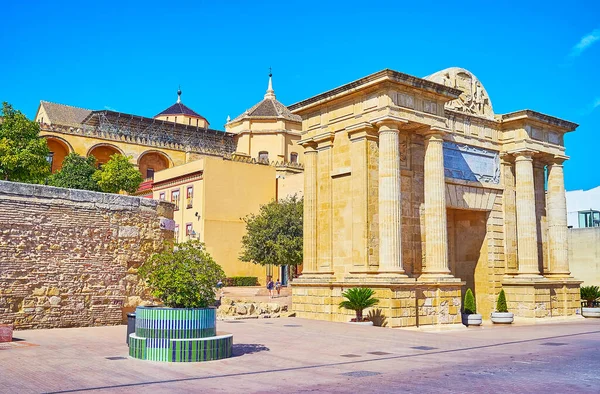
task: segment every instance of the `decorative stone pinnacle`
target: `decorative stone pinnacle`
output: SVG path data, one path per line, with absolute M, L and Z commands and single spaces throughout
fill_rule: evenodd
M 264 99 L 271 99 L 275 100 L 276 98 L 274 91 L 272 87 L 272 72 L 270 67 L 270 69 L 268 87 L 268 88 L 264 97 Z

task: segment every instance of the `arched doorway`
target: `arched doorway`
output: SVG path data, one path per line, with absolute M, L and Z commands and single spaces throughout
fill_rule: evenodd
M 68 144 L 60 139 L 51 137 L 47 137 L 46 139 L 48 147 L 50 151 L 48 158 L 48 160 L 51 165 L 52 174 L 61 169 L 64 159 L 71 151 L 71 150 Z
M 138 166 L 140 172 L 144 178 L 153 178 L 154 173 L 156 172 L 170 167 L 170 159 L 164 153 L 156 151 L 148 151 L 141 155 L 138 161 Z
M 93 155 L 96 159 L 96 163 L 98 168 L 105 164 L 109 160 L 111 155 L 118 154 L 123 154 L 118 148 L 112 145 L 105 144 L 101 145 L 97 145 L 92 148 L 88 153 L 88 157 Z

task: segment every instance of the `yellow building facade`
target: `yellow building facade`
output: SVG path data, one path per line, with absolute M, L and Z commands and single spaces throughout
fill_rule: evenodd
M 384 70 L 290 106 L 292 113 L 302 116 L 302 139 L 299 143 L 304 147 L 304 274 L 293 283 L 293 308 L 299 317 L 346 322 L 351 316 L 337 307 L 344 289 L 360 286 L 374 288 L 380 301 L 378 307 L 388 327 L 456 324 L 461 322 L 462 297 L 467 287 L 474 290 L 479 313 L 487 320 L 501 289 L 505 289 L 509 310 L 520 320 L 574 316 L 580 306 L 578 281 L 570 277 L 567 253 L 567 234 L 563 163 L 566 159 L 563 135 L 577 128 L 576 124 L 529 110 L 499 115 L 494 113 L 490 98 L 480 81 L 466 69 L 449 68 L 422 79 L 390 70 Z
M 266 277 L 266 268 L 259 265 L 238 260 L 241 250 L 241 239 L 245 232 L 245 223 L 242 219 L 251 213 L 258 213 L 260 206 L 275 199 L 275 167 L 267 165 L 214 157 L 203 157 L 192 162 L 155 173 L 152 191 L 152 199 L 174 202 L 175 237 L 178 242 L 196 239 L 205 243 L 207 250 L 218 264 L 222 266 L 227 276 L 256 276 L 263 285 Z

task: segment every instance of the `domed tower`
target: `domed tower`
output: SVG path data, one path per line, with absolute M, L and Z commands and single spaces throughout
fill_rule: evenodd
M 250 157 L 264 162 L 297 163 L 302 161 L 303 148 L 296 142 L 300 140 L 302 125 L 302 120 L 300 116 L 291 113 L 287 107 L 277 100 L 272 84 L 272 73 L 270 73 L 267 92 L 262 100 L 234 119 L 227 122 L 225 126 L 227 132 L 235 133 L 236 149 L 237 155 Z
M 206 118 L 205 118 L 188 107 L 181 102 L 181 96 L 182 92 L 179 88 L 177 92 L 178 97 L 176 103 L 166 109 L 155 116 L 155 119 L 167 121 L 196 127 L 205 128 L 209 128 L 209 123 Z

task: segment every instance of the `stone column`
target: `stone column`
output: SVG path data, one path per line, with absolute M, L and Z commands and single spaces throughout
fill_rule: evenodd
M 516 205 L 515 188 L 514 157 L 505 153 L 500 155 L 501 163 L 501 172 L 502 184 L 504 188 L 503 197 L 504 233 L 504 237 L 505 245 L 504 250 L 506 266 L 506 274 L 518 274 L 517 243 Z
M 392 122 L 386 122 L 379 125 L 379 226 L 379 272 L 386 273 L 404 274 L 402 263 L 402 257 L 401 228 L 402 224 L 401 209 L 401 192 L 399 134 L 398 126 Z
M 537 234 L 536 217 L 535 196 L 533 166 L 533 160 L 532 156 L 534 152 L 528 151 L 515 152 L 516 193 L 517 230 L 518 238 L 518 267 L 519 276 L 539 276 Z
M 549 268 L 551 276 L 566 277 L 570 276 L 568 257 L 567 222 L 567 212 L 564 182 L 563 162 L 565 158 L 560 157 L 554 159 L 548 166 L 548 182 L 546 199 L 547 203 L 548 236 L 549 248 Z
M 304 145 L 304 186 L 303 235 L 304 242 L 303 243 L 304 268 L 303 272 L 309 274 L 317 271 L 317 151 L 314 143 L 309 143 Z
M 443 140 L 444 130 L 430 130 L 425 136 L 424 179 L 425 211 L 425 260 L 422 272 L 425 277 L 438 277 L 451 276 L 448 264 L 448 241 L 447 226 L 445 184 L 443 149 Z

